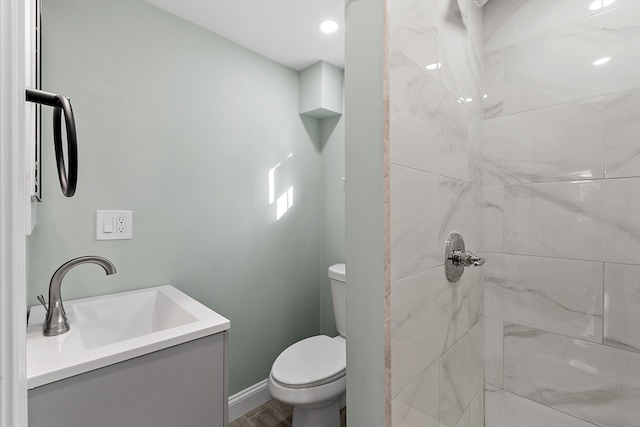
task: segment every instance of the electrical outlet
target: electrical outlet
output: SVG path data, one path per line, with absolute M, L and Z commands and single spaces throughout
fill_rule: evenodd
M 116 233 L 125 233 L 126 231 L 126 218 L 124 217 L 117 217 L 116 220 Z
M 96 215 L 96 240 L 113 240 L 132 239 L 132 211 L 114 210 L 97 210 Z

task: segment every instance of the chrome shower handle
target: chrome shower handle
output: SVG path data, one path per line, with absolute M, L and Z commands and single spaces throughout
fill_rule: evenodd
M 451 232 L 447 238 L 445 245 L 445 271 L 447 279 L 452 282 L 456 282 L 462 276 L 465 267 L 476 266 L 482 266 L 485 262 L 484 258 L 478 256 L 469 251 L 465 250 L 464 240 L 460 234 L 456 232 Z
M 462 266 L 466 267 L 473 266 L 480 266 L 485 263 L 485 259 L 474 254 L 470 251 L 454 250 L 450 258 L 452 263 L 457 266 Z

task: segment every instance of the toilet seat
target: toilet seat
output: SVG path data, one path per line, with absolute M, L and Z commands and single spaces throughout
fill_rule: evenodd
M 271 373 L 274 380 L 290 388 L 305 388 L 330 383 L 344 376 L 346 372 L 346 346 L 344 340 L 337 340 L 324 335 L 318 335 L 295 343 L 282 352 L 274 362 Z

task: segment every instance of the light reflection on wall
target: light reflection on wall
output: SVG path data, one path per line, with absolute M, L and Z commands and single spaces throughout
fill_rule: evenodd
M 290 172 L 291 164 L 291 159 L 294 153 L 290 153 L 285 160 L 279 163 L 269 171 L 268 175 L 269 183 L 269 205 L 276 204 L 276 220 L 279 220 L 293 205 L 293 185 L 286 186 L 291 182 L 291 176 Z M 276 183 L 278 183 L 278 188 L 287 188 L 276 198 Z
M 602 9 L 610 5 L 616 1 L 614 0 L 594 0 L 589 7 L 590 10 L 597 10 Z

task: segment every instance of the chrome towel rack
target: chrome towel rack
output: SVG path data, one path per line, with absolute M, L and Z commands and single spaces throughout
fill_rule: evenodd
M 54 146 L 59 180 L 63 194 L 67 197 L 72 197 L 75 192 L 77 184 L 78 165 L 77 148 L 77 137 L 74 116 L 69 98 L 65 96 L 46 92 L 41 90 L 26 88 L 26 101 L 32 102 L 54 107 L 53 116 Z M 68 170 L 66 169 L 62 145 L 62 115 L 64 115 L 67 139 L 67 154 L 69 163 Z

